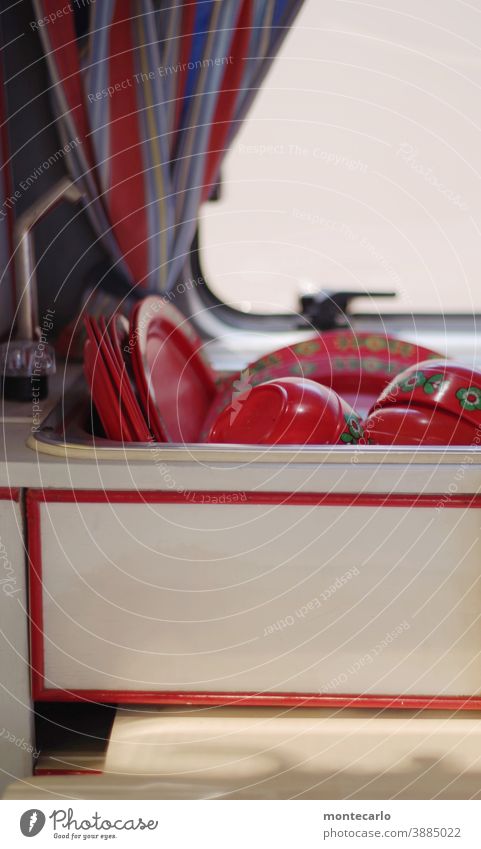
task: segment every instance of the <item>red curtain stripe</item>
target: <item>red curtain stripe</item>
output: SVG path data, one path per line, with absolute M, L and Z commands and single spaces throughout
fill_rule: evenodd
M 203 194 L 203 201 L 207 200 L 218 175 L 221 162 L 223 158 L 238 96 L 238 92 L 242 82 L 245 63 L 248 54 L 251 32 L 253 8 L 252 0 L 245 0 L 240 9 L 239 16 L 232 40 L 230 61 L 226 68 L 221 89 L 218 98 L 209 141 L 205 174 L 205 188 Z
M 148 276 L 148 234 L 141 139 L 137 110 L 138 106 L 135 89 L 134 44 L 132 38 L 132 5 L 130 0 L 118 0 L 109 34 L 109 85 L 120 87 L 121 96 L 111 97 L 110 102 L 109 140 L 110 144 L 110 186 L 107 199 L 108 210 L 113 226 L 113 230 L 134 280 L 142 285 Z M 130 82 L 124 89 L 122 85 L 126 80 Z

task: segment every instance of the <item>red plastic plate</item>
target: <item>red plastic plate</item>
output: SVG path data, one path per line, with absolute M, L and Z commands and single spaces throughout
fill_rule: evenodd
M 203 358 L 201 351 L 201 343 L 189 323 L 177 309 L 160 297 L 150 296 L 140 302 L 133 311 L 129 342 L 136 381 L 144 411 L 157 439 L 176 442 L 197 442 L 208 411 L 217 392 L 213 372 Z

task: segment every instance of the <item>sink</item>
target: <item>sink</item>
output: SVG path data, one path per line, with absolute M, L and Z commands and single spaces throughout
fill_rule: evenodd
M 160 443 L 153 440 L 147 443 L 121 443 L 107 439 L 102 435 L 100 425 L 92 420 L 89 390 L 82 375 L 73 383 L 37 429 L 31 433 L 26 445 L 40 453 L 74 458 L 156 462 L 163 460 L 216 461 L 225 462 L 227 458 L 243 465 L 253 463 L 337 464 L 346 471 L 360 464 L 370 464 L 374 466 L 381 464 L 409 465 L 426 464 L 433 466 L 453 464 L 457 466 L 466 464 L 467 451 L 475 464 L 481 463 L 481 446 L 419 446 L 358 446 L 336 445 L 304 446 L 288 445 L 278 446 L 220 445 L 201 443 Z M 474 465 L 471 458 L 468 465 Z

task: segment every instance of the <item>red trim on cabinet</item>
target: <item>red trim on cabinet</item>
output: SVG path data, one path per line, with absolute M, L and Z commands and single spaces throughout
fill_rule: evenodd
M 19 502 L 20 496 L 20 489 L 15 487 L 11 488 L 7 487 L 0 487 L 0 500 L 8 500 L 10 501 Z
M 34 776 L 69 776 L 73 775 L 77 776 L 90 775 L 103 775 L 103 770 L 87 769 L 66 769 L 44 768 L 34 768 Z
M 443 494 L 414 494 L 312 493 L 220 491 L 143 491 L 51 490 L 28 490 L 27 497 L 31 639 L 32 691 L 33 699 L 38 701 L 71 702 L 79 701 L 118 704 L 213 705 L 276 706 L 342 708 L 469 710 L 481 710 L 481 696 L 423 696 L 339 694 L 259 693 L 164 691 L 82 690 L 49 689 L 45 686 L 44 667 L 40 503 L 124 503 L 223 504 L 229 506 L 239 506 L 243 504 L 305 506 L 365 506 L 434 508 L 442 503 L 444 508 L 481 508 L 481 495 L 470 494 L 450 495 L 445 503 Z M 221 495 L 232 500 L 219 502 Z M 231 499 L 242 494 L 241 502 Z
M 280 706 L 334 708 L 408 709 L 415 710 L 423 709 L 442 710 L 481 710 L 481 697 L 410 696 L 341 694 L 337 695 L 285 693 L 261 693 L 140 691 L 78 690 L 43 689 L 34 694 L 35 701 L 72 702 L 83 701 L 90 703 L 125 704 L 144 704 L 216 706 Z
M 27 530 L 29 596 L 30 612 L 30 649 L 31 683 L 33 698 L 38 698 L 37 694 L 44 688 L 44 658 L 42 585 L 41 535 L 40 510 L 39 502 L 31 498 L 28 491 L 26 504 Z
M 189 491 L 83 490 L 29 490 L 27 498 L 32 502 L 75 503 L 121 503 L 134 504 L 143 503 L 207 505 L 220 504 L 230 506 L 257 505 L 308 506 L 365 506 L 434 508 L 442 504 L 443 509 L 451 507 L 481 508 L 481 495 L 472 494 L 362 493 L 263 492 L 238 490 L 230 491 L 205 490 L 201 491 Z

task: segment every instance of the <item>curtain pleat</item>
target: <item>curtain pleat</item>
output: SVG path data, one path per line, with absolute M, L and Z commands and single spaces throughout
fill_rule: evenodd
M 50 20 L 40 31 L 51 78 L 52 96 L 60 131 L 65 140 L 78 139 L 67 160 L 73 177 L 80 185 L 86 199 L 86 208 L 98 235 L 115 262 L 119 263 L 134 285 L 149 291 L 166 292 L 174 286 L 182 271 L 197 227 L 200 206 L 218 180 L 223 156 L 241 124 L 270 65 L 303 0 L 191 0 L 103 0 L 91 5 L 87 33 L 84 18 L 80 29 L 73 4 L 57 16 L 57 0 L 33 0 L 38 17 Z
M 0 335 L 3 336 L 11 333 L 14 314 L 14 305 L 15 301 L 14 292 L 13 245 L 13 207 L 11 199 L 13 195 L 11 176 L 11 164 L 9 152 L 7 124 L 7 113 L 4 100 L 4 71 L 2 62 L 0 60 Z

